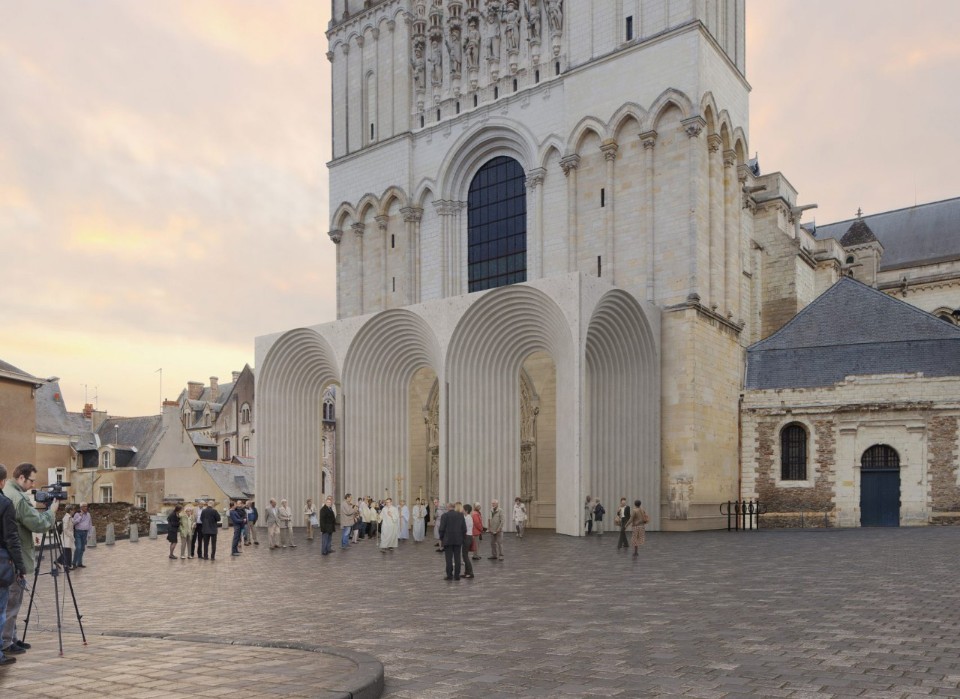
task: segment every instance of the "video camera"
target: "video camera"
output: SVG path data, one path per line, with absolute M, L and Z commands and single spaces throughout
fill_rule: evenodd
M 32 493 L 37 504 L 47 504 L 55 500 L 67 500 L 68 495 L 64 489 L 72 484 L 68 482 L 58 481 L 55 483 L 38 489 L 34 489 Z

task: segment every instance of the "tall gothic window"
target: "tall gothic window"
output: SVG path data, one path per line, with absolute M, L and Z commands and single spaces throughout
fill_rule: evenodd
M 807 433 L 804 427 L 798 424 L 792 424 L 783 428 L 781 432 L 781 480 L 786 481 L 807 480 Z
M 526 207 L 525 174 L 521 165 L 511 157 L 499 156 L 486 163 L 475 175 L 470 185 L 468 199 L 468 279 L 470 292 L 479 291 L 526 281 Z

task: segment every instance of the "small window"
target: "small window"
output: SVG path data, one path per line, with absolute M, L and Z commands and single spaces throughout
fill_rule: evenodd
M 423 128 L 425 124 L 425 119 L 423 115 L 421 115 L 420 118 L 420 127 Z
M 390 245 L 391 249 L 394 249 L 395 247 L 395 234 L 391 234 L 391 241 Z
M 560 62 L 556 60 L 555 65 L 555 73 L 558 77 L 560 74 Z
M 888 445 L 878 444 L 867 449 L 863 454 L 861 458 L 861 470 L 898 470 L 900 467 L 900 460 L 897 451 Z
M 460 103 L 458 100 L 455 104 L 455 113 L 458 114 L 460 113 Z
M 853 264 L 855 261 L 855 257 L 852 255 L 848 255 L 846 258 L 846 264 Z
M 250 457 L 250 438 L 243 438 L 242 443 L 242 451 L 241 455 L 245 457 Z
M 147 509 L 147 496 L 144 494 L 137 494 L 136 497 L 135 507 L 145 510 Z
M 781 481 L 807 481 L 807 433 L 805 428 L 797 423 L 785 426 L 781 432 Z
M 473 96 L 473 106 L 476 107 L 478 106 L 478 96 L 479 95 L 475 94 Z
M 633 17 L 629 15 L 626 19 L 626 32 L 625 30 L 626 41 L 631 41 L 633 38 Z
M 494 98 L 495 100 L 498 99 L 499 95 L 499 89 L 496 85 L 494 88 Z
M 602 277 L 602 257 L 598 255 L 597 258 L 597 274 L 598 278 Z
M 374 139 L 374 124 L 370 123 L 370 140 L 373 141 Z
M 232 457 L 230 440 L 225 440 L 223 446 L 223 461 L 229 461 Z
M 515 77 L 512 82 L 513 93 L 514 91 L 515 93 L 518 89 L 518 81 Z
M 104 486 L 100 486 L 99 491 L 100 496 L 99 501 L 101 503 L 113 503 L 113 485 L 105 485 Z
M 396 288 L 395 277 L 392 277 L 392 291 L 395 292 L 396 290 Z
M 439 122 L 441 119 L 441 110 L 438 108 L 436 112 L 436 120 Z
M 101 455 L 101 467 L 104 469 L 111 469 L 111 455 L 109 451 L 104 451 Z
M 605 189 L 601 187 L 600 196 L 600 204 L 601 208 L 605 208 Z
M 535 83 L 539 83 L 540 81 L 540 72 L 538 68 L 536 71 L 535 69 Z

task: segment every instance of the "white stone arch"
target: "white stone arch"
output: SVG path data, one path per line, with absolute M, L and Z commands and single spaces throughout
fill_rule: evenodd
M 612 116 L 608 123 L 607 130 L 611 138 L 615 138 L 625 121 L 630 118 L 634 119 L 640 127 L 646 122 L 647 116 L 646 111 L 639 105 L 633 102 L 629 102 L 622 105 Z M 639 138 L 639 132 L 632 135 Z
M 510 120 L 491 120 L 485 124 L 465 132 L 450 149 L 440 169 L 437 180 L 444 199 L 455 201 L 465 201 L 471 180 L 477 171 L 489 160 L 498 156 L 508 156 L 518 161 L 527 172 L 536 160 L 537 149 L 536 142 L 531 132 L 520 123 Z
M 322 451 L 322 410 L 324 391 L 330 384 L 339 383 L 340 374 L 334 351 L 326 340 L 314 330 L 301 328 L 286 332 L 276 341 L 267 353 L 258 372 L 257 391 L 258 410 L 254 418 L 256 427 L 258 452 L 255 469 L 258 500 L 264 503 L 272 497 L 286 498 L 293 503 L 303 502 L 308 497 L 319 498 L 321 485 Z
M 537 162 L 538 167 L 545 169 L 552 150 L 556 152 L 558 158 L 563 157 L 564 149 L 564 142 L 557 136 L 553 134 L 541 143 L 538 153 Z
M 336 209 L 331 219 L 332 223 L 332 229 L 344 231 L 349 225 L 349 224 L 358 220 L 356 211 L 350 203 L 346 202 L 342 202 Z
M 694 111 L 692 102 L 686 94 L 673 88 L 669 88 L 661 93 L 653 103 L 648 111 L 648 123 L 643 131 L 655 131 L 660 120 L 664 112 L 673 107 L 677 108 L 681 113 L 681 121 L 692 116 Z
M 589 432 L 584 435 L 587 491 L 602 500 L 610 512 L 623 496 L 632 504 L 635 499 L 641 499 L 652 520 L 647 528 L 659 530 L 660 492 L 660 359 L 656 332 L 643 308 L 629 293 L 615 288 L 603 295 L 590 317 L 585 345 L 584 425 L 589 425 Z
M 410 477 L 409 452 L 409 385 L 414 373 L 424 367 L 432 368 L 438 377 L 442 377 L 442 355 L 438 341 L 428 323 L 420 316 L 406 309 L 391 309 L 375 315 L 362 327 L 349 346 L 344 364 L 344 392 L 342 430 L 345 492 L 363 493 L 381 497 L 387 487 L 394 493 L 396 475 L 402 472 L 408 484 Z
M 380 206 L 378 198 L 373 193 L 366 193 L 360 200 L 356 206 L 357 222 L 364 222 L 371 218 L 370 213 L 372 211 L 374 216 L 376 216 Z
M 707 91 L 702 95 L 699 106 L 699 110 L 701 114 L 706 114 L 707 110 L 711 110 L 714 115 L 718 115 L 720 111 L 718 107 L 712 91 Z
M 588 132 L 594 132 L 602 144 L 608 137 L 607 126 L 594 116 L 587 116 L 580 120 L 571 133 L 566 144 L 566 155 L 578 154 L 583 140 Z
M 389 214 L 390 205 L 393 201 L 397 201 L 400 208 L 408 207 L 408 198 L 405 192 L 400 188 L 395 186 L 391 186 L 380 196 L 377 215 L 384 216 Z
M 428 195 L 436 199 L 437 197 L 437 186 L 434 180 L 426 178 L 420 182 L 420 183 L 414 191 L 413 201 L 416 202 L 416 206 L 423 208 Z
M 737 126 L 733 131 L 734 149 L 737 153 L 738 165 L 745 165 L 749 157 L 748 153 L 749 153 L 746 137 L 742 128 Z
M 556 447 L 557 505 L 556 530 L 571 535 L 579 534 L 579 461 L 577 457 L 578 412 L 577 407 L 576 354 L 569 324 L 559 306 L 545 293 L 527 285 L 513 285 L 487 292 L 463 315 L 454 331 L 446 357 L 446 395 L 441 417 L 441 434 L 447 436 L 447 449 L 441 453 L 441 473 L 440 492 L 450 499 L 472 499 L 486 504 L 495 498 L 505 505 L 520 493 L 519 375 L 523 362 L 532 353 L 542 351 L 552 356 L 557 376 Z

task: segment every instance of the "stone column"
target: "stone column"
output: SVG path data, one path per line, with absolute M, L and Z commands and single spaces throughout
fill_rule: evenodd
M 688 268 L 688 301 L 700 302 L 699 262 L 698 258 L 702 224 L 698 217 L 702 215 L 701 189 L 703 182 L 702 173 L 706 169 L 703 160 L 706 153 L 699 138 L 705 125 L 704 119 L 698 115 L 681 122 L 688 139 L 687 159 L 688 163 Z
M 605 275 L 609 280 L 611 284 L 615 284 L 615 171 L 615 162 L 618 150 L 618 146 L 615 140 L 609 138 L 601 145 L 600 149 L 603 154 L 606 165 L 606 193 L 604 205 L 605 211 L 605 234 L 603 262 L 601 271 L 609 269 L 609 273 Z
M 742 280 L 740 226 L 740 207 L 738 199 L 738 180 L 736 168 L 737 160 L 735 150 L 726 150 L 723 154 L 724 176 L 724 195 L 725 228 L 726 308 L 727 317 L 736 321 L 742 318 L 740 303 Z
M 721 150 L 722 138 L 717 134 L 709 134 L 707 139 L 709 166 L 708 185 L 709 193 L 709 285 L 706 296 L 706 303 L 715 310 L 726 308 L 724 286 L 725 252 L 723 171 Z
M 528 240 L 532 239 L 532 245 L 527 246 L 527 281 L 544 277 L 543 248 L 543 190 L 542 186 L 546 172 L 545 168 L 536 168 L 528 172 L 526 181 L 528 214 L 527 219 L 530 223 L 528 230 Z M 531 200 L 533 201 L 532 214 L 530 214 L 531 208 Z
M 567 180 L 568 218 L 568 242 L 567 246 L 568 254 L 568 272 L 576 271 L 578 264 L 577 219 L 577 171 L 581 156 L 574 154 L 566 156 L 559 161 Z
M 336 247 L 336 284 L 337 288 L 336 301 L 336 311 L 338 320 L 342 317 L 341 304 L 340 280 L 341 274 L 340 244 L 343 234 L 341 230 L 334 229 L 328 232 L 328 235 Z
M 653 301 L 655 297 L 655 259 L 656 251 L 655 228 L 654 187 L 654 151 L 657 135 L 656 131 L 650 131 L 639 134 L 644 150 L 644 207 L 643 226 L 648 246 L 646 282 L 646 300 Z
M 405 207 L 400 210 L 406 224 L 407 242 L 407 275 L 408 291 L 407 296 L 409 304 L 419 303 L 420 298 L 420 286 L 419 282 L 420 270 L 420 248 L 419 244 L 420 226 L 423 210 L 419 207 Z
M 381 235 L 382 246 L 380 263 L 382 278 L 382 298 L 379 311 L 388 309 L 388 301 L 390 290 L 387 259 L 388 251 L 388 225 L 389 217 L 384 215 L 374 217 Z
M 459 231 L 457 227 L 458 219 L 457 215 L 460 206 L 459 202 L 448 200 L 440 200 L 433 203 L 440 218 L 440 232 L 442 244 L 441 268 L 442 290 L 443 298 L 458 294 L 457 288 L 458 272 L 458 245 Z
M 357 276 L 358 292 L 357 296 L 358 300 L 358 315 L 363 315 L 364 311 L 364 266 L 363 253 L 364 249 L 363 242 L 363 236 L 365 229 L 365 224 L 361 222 L 352 224 L 352 229 L 355 233 L 357 244 Z

